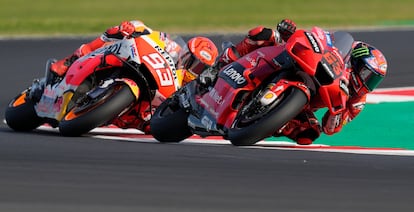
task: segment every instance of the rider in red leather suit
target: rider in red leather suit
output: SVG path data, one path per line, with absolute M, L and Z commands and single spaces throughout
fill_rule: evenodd
M 350 75 L 348 86 L 350 93 L 346 111 L 340 115 L 336 116 L 331 116 L 328 110 L 322 118 L 322 127 L 314 113 L 321 108 L 317 102 L 311 103 L 311 107 L 304 110 L 296 117 L 276 132 L 273 136 L 285 136 L 302 145 L 306 145 L 310 144 L 319 137 L 321 132 L 331 135 L 340 131 L 345 124 L 353 120 L 362 110 L 366 102 L 366 95 L 370 92 L 382 81 L 386 74 L 387 68 L 387 63 L 383 54 L 376 48 L 368 44 L 361 42 L 354 42 L 353 48 L 349 63 L 350 67 L 348 71 Z M 240 57 L 254 50 L 265 46 L 278 45 L 287 41 L 296 29 L 296 25 L 292 20 L 284 19 L 277 26 L 276 31 L 260 26 L 253 28 L 243 40 L 234 46 L 227 48 L 219 58 L 217 64 L 218 68 L 236 60 Z

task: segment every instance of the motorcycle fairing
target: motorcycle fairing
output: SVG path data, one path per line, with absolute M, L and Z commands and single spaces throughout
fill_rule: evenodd
M 117 57 L 124 59 L 129 62 L 133 61 L 137 64 L 141 63 L 140 57 L 138 57 L 138 51 L 136 47 L 135 39 L 126 39 L 114 42 L 113 42 L 102 47 L 76 60 L 69 68 L 65 76 L 65 80 L 68 84 L 75 85 L 79 85 L 89 76 L 95 71 L 109 68 L 112 66 L 117 66 L 122 67 L 123 63 Z M 110 54 L 110 53 L 118 57 L 114 56 L 107 58 Z
M 160 87 L 158 89 L 163 96 L 168 97 L 178 89 L 180 84 L 178 80 L 178 77 L 176 72 L 175 63 L 172 57 L 160 46 L 153 40 L 145 36 L 143 36 L 136 39 L 137 45 L 141 46 L 140 53 L 142 61 L 152 74 L 157 83 Z
M 72 95 L 84 80 L 95 72 L 115 67 L 124 67 L 124 60 L 132 64 L 138 64 L 145 65 L 152 75 L 154 79 L 160 86 L 157 92 L 157 102 L 169 96 L 178 89 L 178 80 L 175 71 L 175 65 L 172 57 L 159 46 L 160 41 L 155 41 L 146 35 L 142 35 L 135 38 L 125 39 L 108 44 L 76 60 L 69 68 L 63 80 L 59 83 L 55 85 L 48 85 L 45 87 L 44 94 L 41 101 L 35 106 L 38 116 L 51 118 L 60 120 L 67 106 L 69 97 L 64 98 L 64 93 L 72 93 Z M 136 46 L 139 45 L 139 50 Z
M 329 77 L 325 76 L 324 78 L 332 78 L 326 82 L 319 82 L 321 83 L 318 89 L 318 93 L 321 99 L 331 114 L 335 115 L 340 113 L 346 109 L 346 103 L 349 97 L 348 82 L 349 77 L 349 73 L 345 70 L 345 66 L 342 59 L 339 55 L 332 52 L 326 52 L 322 59 L 319 67 L 318 72 L 324 72 L 328 73 Z
M 77 86 L 74 86 L 66 84 L 65 79 L 59 83 L 54 85 L 49 84 L 45 86 L 43 94 L 39 102 L 35 106 L 35 111 L 39 117 L 45 117 L 54 119 L 59 120 L 63 117 L 63 113 L 66 109 L 67 105 L 69 102 Z
M 208 92 L 197 99 L 199 105 L 201 105 L 212 117 L 218 125 L 229 128 L 232 124 L 240 108 L 239 107 L 246 97 L 250 93 L 255 89 L 267 78 L 282 68 L 281 63 L 290 62 L 289 60 L 283 61 L 278 60 L 278 56 L 283 53 L 284 49 L 283 46 L 271 46 L 269 47 L 264 47 L 259 50 L 250 53 L 238 60 L 222 68 L 218 74 L 218 78 L 214 86 Z
M 345 65 L 344 60 L 349 51 L 339 51 L 335 45 L 335 40 L 332 42 L 332 35 L 324 31 L 320 28 L 314 27 L 311 32 L 303 30 L 297 30 L 286 43 L 286 49 L 289 54 L 296 62 L 300 68 L 314 78 L 315 81 L 318 85 L 318 96 L 314 98 L 322 100 L 324 104 L 318 107 L 327 107 L 332 114 L 337 114 L 345 109 L 347 99 L 349 94 L 347 90 L 348 78 L 345 73 L 347 72 Z M 343 45 L 343 49 L 347 49 L 347 46 Z M 343 58 L 340 54 L 344 54 Z

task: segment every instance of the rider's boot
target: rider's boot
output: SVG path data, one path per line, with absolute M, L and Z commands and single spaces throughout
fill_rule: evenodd
M 54 70 L 52 70 L 52 67 L 55 63 L 56 65 L 57 60 L 55 59 L 49 59 L 46 64 L 46 68 L 45 71 L 46 71 L 45 76 L 45 83 L 46 85 L 53 84 L 60 80 L 63 75 L 61 76 Z
M 70 55 L 60 60 L 58 60 L 54 62 L 50 65 L 50 71 L 61 77 L 65 75 L 69 67 L 79 58 L 85 55 L 90 53 L 92 50 L 97 48 L 104 43 L 103 42 L 99 37 L 91 42 L 86 44 L 83 44 Z
M 50 71 L 54 73 L 59 76 L 61 76 L 65 75 L 65 74 L 70 66 L 71 66 L 74 61 L 79 58 L 79 57 L 75 55 L 71 55 L 67 57 L 66 57 L 51 64 L 50 69 Z

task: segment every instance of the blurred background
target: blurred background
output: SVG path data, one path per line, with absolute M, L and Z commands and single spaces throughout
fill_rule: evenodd
M 351 28 L 368 29 L 374 27 L 414 27 L 414 1 L 410 0 L 349 0 L 345 1 L 341 0 L 262 0 L 258 1 L 244 0 L 182 0 L 178 1 L 160 0 L 124 0 L 120 1 L 106 0 L 38 0 L 34 1 L 20 0 L 0 0 L 0 36 L 9 36 L 46 35 L 50 36 L 73 35 L 88 35 L 100 33 L 109 26 L 118 24 L 123 20 L 131 20 L 138 19 L 143 21 L 153 29 L 173 33 L 236 33 L 243 32 L 252 27 L 259 25 L 272 27 L 283 18 L 291 18 L 302 28 L 318 25 L 325 28 Z

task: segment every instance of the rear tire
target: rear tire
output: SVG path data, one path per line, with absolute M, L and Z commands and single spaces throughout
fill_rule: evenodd
M 110 87 L 104 95 L 95 99 L 84 105 L 77 105 L 71 109 L 59 123 L 59 130 L 62 135 L 67 136 L 79 136 L 86 133 L 95 128 L 101 126 L 105 124 L 114 118 L 118 115 L 125 109 L 131 105 L 135 100 L 135 96 L 127 85 L 123 84 L 117 84 L 117 85 Z
M 227 139 L 230 140 L 233 145 L 238 146 L 243 146 L 252 145 L 263 139 L 272 135 L 276 130 L 280 128 L 286 123 L 291 120 L 301 112 L 304 107 L 307 103 L 307 97 L 305 93 L 301 90 L 293 86 L 292 89 L 286 93 L 282 101 L 277 104 L 265 115 L 259 119 L 249 125 L 245 126 L 246 125 L 240 126 L 237 122 L 234 127 L 228 130 Z
M 155 139 L 161 142 L 179 142 L 189 137 L 193 134 L 190 129 L 187 122 L 189 114 L 185 110 L 177 105 L 176 107 L 172 106 L 172 98 L 168 98 L 157 108 L 154 114 L 151 119 L 150 124 L 151 133 Z
M 37 116 L 37 114 L 34 108 L 35 104 L 34 102 L 27 98 L 27 92 L 24 92 L 15 97 L 9 104 L 5 112 L 5 118 L 8 126 L 16 131 L 30 131 L 37 128 L 43 123 L 43 119 Z

